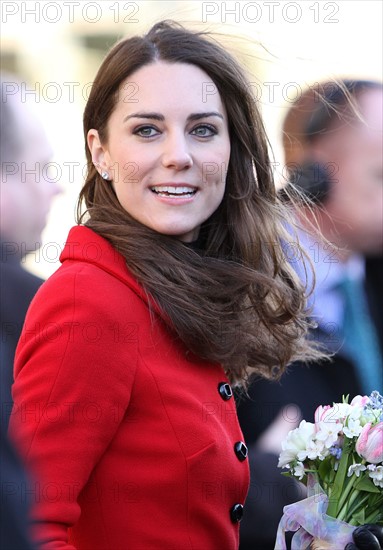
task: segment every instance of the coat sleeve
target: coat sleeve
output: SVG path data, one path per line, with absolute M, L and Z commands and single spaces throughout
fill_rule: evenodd
M 9 432 L 21 454 L 33 481 L 25 491 L 32 495 L 32 537 L 42 549 L 59 548 L 65 550 L 74 550 L 68 541 L 68 528 L 78 520 L 81 511 L 77 500 L 93 469 L 112 440 L 128 407 L 137 361 L 137 338 L 133 337 L 132 324 L 126 320 L 129 316 L 129 291 L 122 283 L 106 274 L 92 277 L 92 266 L 84 266 L 75 272 L 68 270 L 59 271 L 44 284 L 31 304 L 17 349 L 13 390 L 14 407 L 11 416 Z M 122 295 L 127 297 L 126 303 L 122 303 Z

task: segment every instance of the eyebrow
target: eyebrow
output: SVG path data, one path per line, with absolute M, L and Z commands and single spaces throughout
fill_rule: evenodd
M 164 121 L 165 117 L 158 113 L 154 113 L 138 112 L 126 116 L 122 121 L 125 122 L 131 118 L 137 118 L 152 119 L 160 121 Z M 198 120 L 204 118 L 215 116 L 221 118 L 222 120 L 224 119 L 223 115 L 217 112 L 211 111 L 213 112 L 207 112 L 195 113 L 191 114 L 187 117 L 187 121 L 193 121 Z

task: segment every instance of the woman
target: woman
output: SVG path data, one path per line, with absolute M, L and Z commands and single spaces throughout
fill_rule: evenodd
M 71 231 L 61 257 L 62 266 L 41 288 L 30 308 L 17 352 L 11 432 L 37 481 L 34 490 L 33 535 L 41 548 L 81 549 L 234 549 L 238 547 L 239 524 L 249 483 L 247 449 L 238 424 L 231 385 L 245 386 L 249 373 L 276 379 L 291 360 L 313 358 L 316 353 L 306 341 L 305 294 L 283 257 L 285 211 L 276 198 L 264 129 L 249 84 L 235 60 L 203 33 L 189 32 L 176 23 L 160 22 L 145 36 L 123 40 L 110 51 L 96 76 L 84 115 L 88 174 L 80 196 L 88 208 Z

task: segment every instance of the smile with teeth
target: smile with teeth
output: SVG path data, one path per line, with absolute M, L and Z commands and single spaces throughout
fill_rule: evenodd
M 151 186 L 151 191 L 162 197 L 179 197 L 186 198 L 191 197 L 196 194 L 197 190 L 196 188 L 185 186 L 180 186 L 176 187 L 172 186 Z

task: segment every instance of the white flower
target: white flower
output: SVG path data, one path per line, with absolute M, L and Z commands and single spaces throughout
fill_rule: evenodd
M 294 476 L 298 477 L 299 481 L 300 480 L 304 477 L 305 473 L 305 470 L 304 465 L 302 462 L 298 461 L 294 468 Z
M 347 421 L 347 425 L 344 425 L 343 429 L 343 433 L 349 438 L 358 437 L 360 434 L 363 428 L 360 423 L 360 422 L 359 418 L 352 418 L 350 414 Z M 357 408 L 356 406 L 355 409 Z
M 369 476 L 373 481 L 376 486 L 383 488 L 383 466 L 380 466 L 370 465 L 366 468 L 369 470 Z M 369 467 L 371 466 L 376 466 L 373 468 Z
M 323 460 L 329 453 L 328 449 L 324 447 L 324 442 L 320 440 L 310 440 L 307 445 L 307 456 L 308 458 L 313 460 L 317 458 L 321 460 Z
M 306 447 L 308 443 L 315 435 L 315 425 L 304 420 L 302 420 L 299 427 L 289 432 L 286 439 L 282 443 L 282 452 L 279 458 L 278 467 L 283 467 L 287 464 L 296 460 L 304 460 L 307 455 Z
M 322 421 L 317 424 L 318 433 L 317 431 L 316 435 L 316 439 L 323 442 L 323 443 L 326 448 L 330 448 L 337 440 L 339 435 L 339 431 L 342 429 L 342 425 L 338 423 L 332 423 L 326 421 Z
M 352 411 L 354 407 L 349 404 L 343 403 L 337 403 L 332 407 L 333 411 L 331 415 L 331 419 L 329 416 L 328 421 L 332 421 L 335 422 L 339 420 L 343 421 L 349 416 Z
M 296 460 L 296 452 L 292 450 L 282 450 L 282 451 L 279 456 L 278 467 L 283 468 L 290 468 L 290 462 L 292 462 Z
M 353 406 L 347 418 L 349 419 L 347 420 L 356 420 L 360 419 L 360 418 L 363 413 L 363 407 L 357 406 Z
M 359 476 L 361 472 L 366 470 L 366 466 L 362 464 L 358 463 L 351 465 L 350 466 L 347 474 L 349 478 L 354 472 L 357 478 Z

